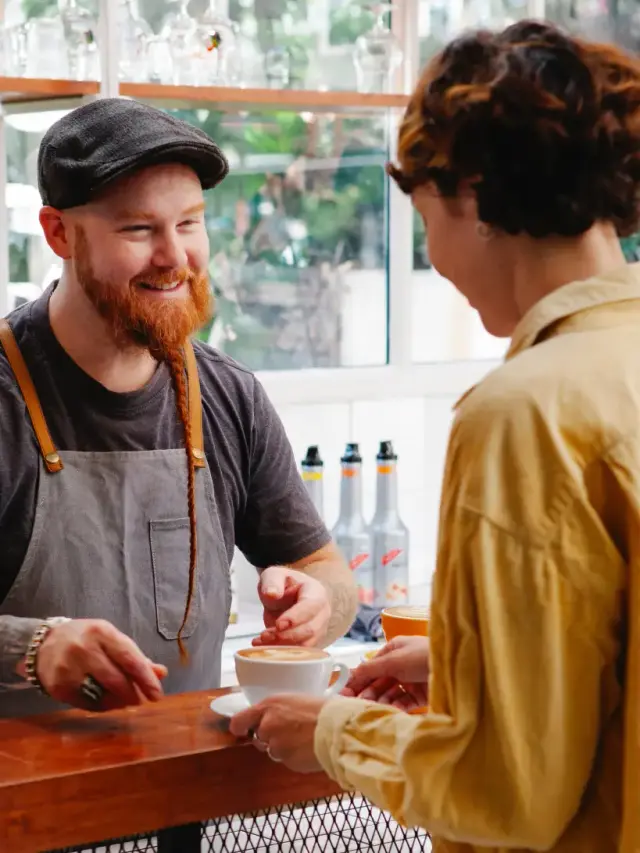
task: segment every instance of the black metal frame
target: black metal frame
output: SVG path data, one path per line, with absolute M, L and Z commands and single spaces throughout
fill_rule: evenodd
M 50 853 L 429 853 L 431 846 L 429 835 L 422 830 L 403 828 L 388 814 L 373 806 L 358 794 L 346 793 L 334 798 L 283 806 L 269 810 L 215 819 L 203 824 L 196 823 L 138 836 L 84 845 Z

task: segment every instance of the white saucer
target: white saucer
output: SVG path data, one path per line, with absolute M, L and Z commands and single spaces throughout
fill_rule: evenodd
M 247 709 L 249 705 L 243 693 L 239 692 L 232 693 L 220 696 L 211 701 L 210 707 L 213 712 L 225 717 L 230 718 L 240 711 Z

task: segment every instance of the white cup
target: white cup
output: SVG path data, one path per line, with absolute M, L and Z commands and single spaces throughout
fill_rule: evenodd
M 235 667 L 238 682 L 249 704 L 253 705 L 272 695 L 284 693 L 299 693 L 318 696 L 328 696 L 339 692 L 345 685 L 351 672 L 345 664 L 335 662 L 327 652 L 317 649 L 289 646 L 263 646 L 244 649 L 235 653 Z M 329 686 L 330 679 L 335 670 L 339 670 L 340 674 L 335 682 Z

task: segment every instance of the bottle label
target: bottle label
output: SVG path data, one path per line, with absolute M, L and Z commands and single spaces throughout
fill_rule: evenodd
M 355 578 L 357 586 L 358 603 L 373 605 L 375 597 L 375 592 L 373 578 L 373 573 L 369 558 L 370 554 L 364 552 L 355 555 L 349 562 L 349 567 L 355 574 Z
M 391 583 L 386 590 L 386 604 L 399 604 L 406 603 L 408 598 L 408 590 L 406 586 L 396 583 Z
M 353 478 L 358 476 L 359 472 L 357 469 L 349 468 L 342 468 L 342 476 L 346 478 Z
M 350 561 L 349 566 L 352 571 L 354 571 L 364 563 L 368 559 L 369 555 L 368 553 L 363 553 L 357 555 Z
M 302 471 L 302 477 L 303 481 L 321 481 L 323 476 L 322 472 L 310 471 Z
M 408 602 L 408 568 L 405 549 L 395 548 L 389 550 L 380 557 L 378 562 L 376 586 L 377 594 L 376 600 L 380 605 L 385 606 L 404 604 Z
M 366 587 L 359 584 L 357 589 L 358 601 L 361 604 L 365 604 L 373 606 L 374 602 L 375 592 L 372 586 Z
M 393 472 L 393 466 L 389 465 L 378 465 L 377 468 L 377 473 L 385 475 L 390 474 Z
M 388 552 L 381 558 L 381 562 L 383 566 L 389 565 L 394 561 L 402 554 L 402 549 L 393 549 Z

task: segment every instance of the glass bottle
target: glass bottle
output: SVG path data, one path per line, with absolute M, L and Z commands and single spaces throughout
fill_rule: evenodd
M 100 65 L 98 44 L 97 39 L 98 25 L 97 21 L 88 10 L 80 5 L 77 0 L 58 0 L 58 8 L 63 24 L 68 56 L 69 70 L 69 79 L 80 80 L 98 80 L 100 73 Z
M 395 9 L 392 3 L 381 3 L 371 7 L 376 15 L 376 22 L 371 30 L 358 38 L 355 43 L 354 58 L 358 90 L 364 93 L 387 93 L 392 89 L 393 76 L 402 61 L 402 51 L 398 41 L 387 24 L 387 16 Z
M 131 82 L 145 82 L 150 78 L 148 58 L 149 45 L 153 37 L 152 31 L 149 25 L 140 14 L 137 0 L 119 0 L 119 17 L 118 24 L 120 36 L 120 52 L 119 75 L 121 80 Z

